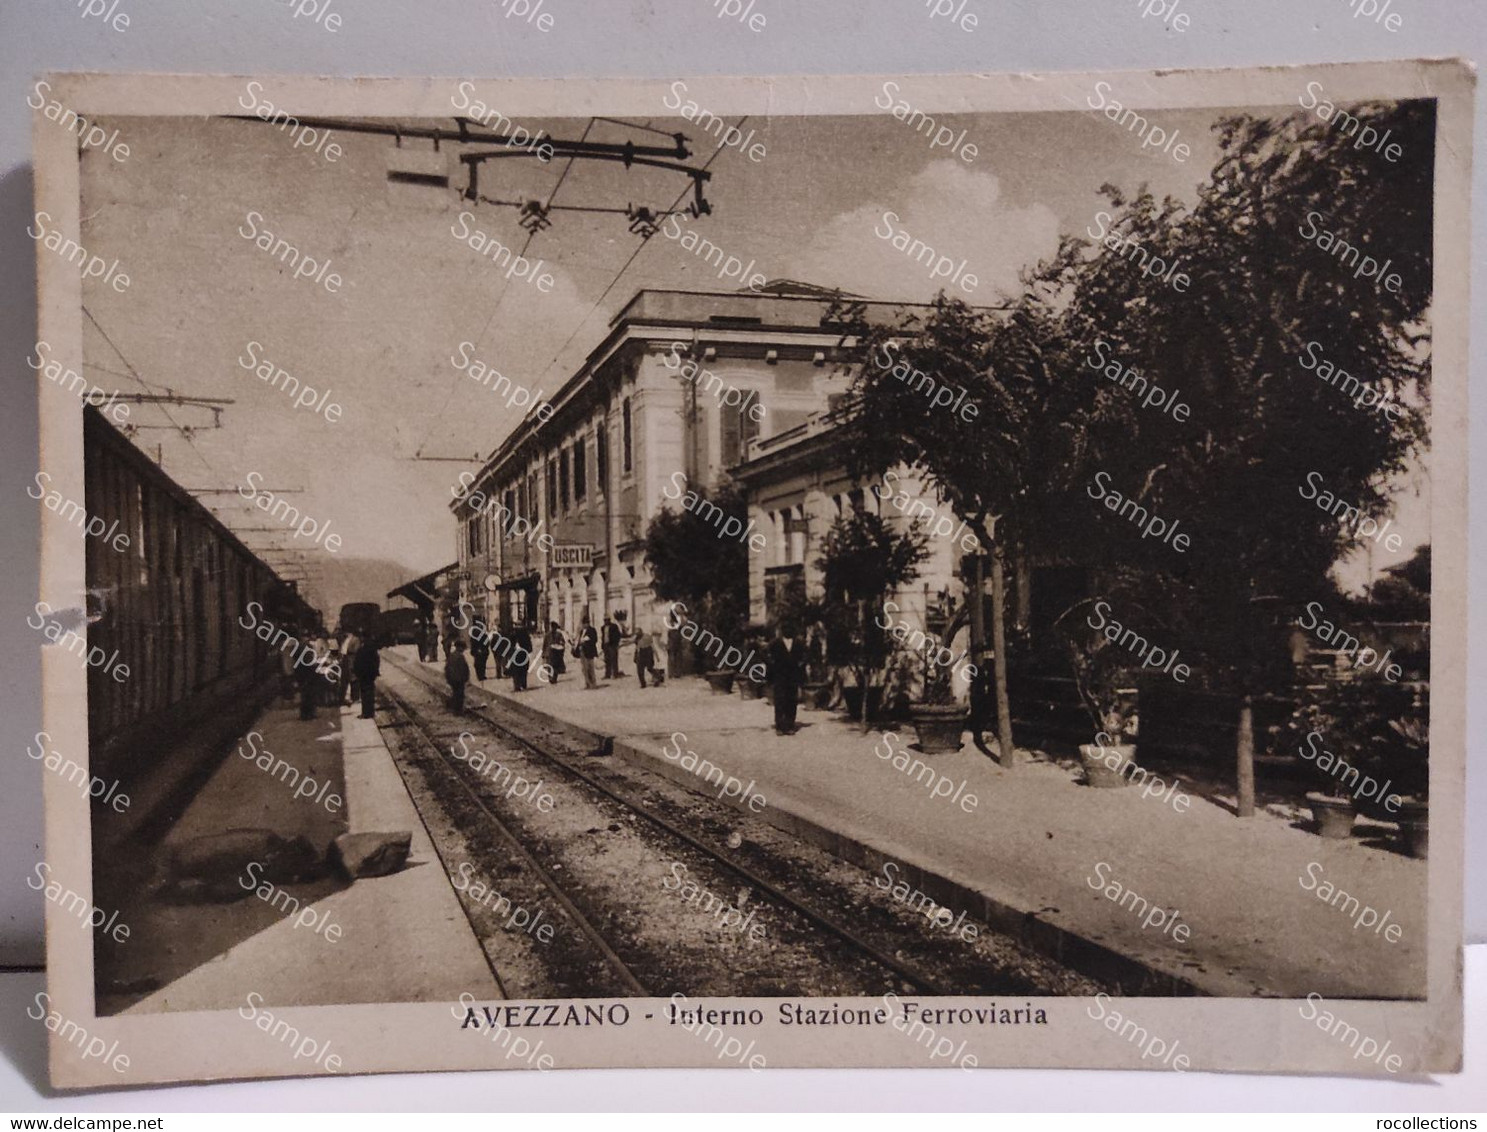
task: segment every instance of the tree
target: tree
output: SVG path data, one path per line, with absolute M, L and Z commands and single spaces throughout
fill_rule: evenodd
M 1410 559 L 1386 569 L 1383 576 L 1369 587 L 1365 608 L 1367 615 L 1377 621 L 1428 621 L 1430 614 L 1431 570 L 1431 546 L 1426 544 L 1418 547 Z
M 917 469 L 991 556 L 993 677 L 998 710 L 1000 761 L 1009 766 L 1014 757 L 1007 686 L 1005 607 L 1002 579 L 1006 554 L 1025 552 L 1038 536 L 1051 540 L 1049 501 L 1068 490 L 1069 470 L 1080 463 L 1084 436 L 1081 420 L 1088 386 L 1059 379 L 1066 347 L 1057 339 L 1058 320 L 1045 295 L 1032 288 L 1001 315 L 940 295 L 923 318 L 912 314 L 894 325 L 852 324 L 864 358 L 854 374 L 848 427 L 849 472 L 860 479 L 902 464 Z M 973 585 L 972 614 L 979 618 L 979 586 Z
M 729 518 L 737 518 L 739 529 L 745 529 L 748 520 L 746 496 L 740 486 L 728 482 L 711 493 L 699 488 L 689 488 L 688 498 L 695 494 L 695 502 L 679 510 L 663 509 L 650 521 L 645 534 L 645 557 L 652 574 L 654 591 L 660 599 L 685 603 L 687 618 L 729 644 L 740 642 L 748 614 L 748 548 L 741 539 L 721 536 L 720 529 Z
M 1426 101 L 1362 106 L 1353 111 L 1366 127 L 1391 131 L 1411 157 L 1396 164 L 1357 149 L 1336 126 L 1301 113 L 1278 119 L 1241 116 L 1220 123 L 1222 155 L 1191 212 L 1143 193 L 1129 200 L 1109 186 L 1112 234 L 1089 259 L 1084 240 L 1069 241 L 1043 273 L 1069 296 L 1061 323 L 1068 340 L 1090 356 L 1107 357 L 1169 391 L 1180 387 L 1192 406 L 1190 421 L 1144 407 L 1099 420 L 1107 434 L 1091 438 L 1111 482 L 1147 511 L 1182 524 L 1191 541 L 1186 553 L 1138 536 L 1122 517 L 1100 514 L 1087 543 L 1132 576 L 1201 669 L 1203 682 L 1240 697 L 1238 757 L 1242 784 L 1252 755 L 1252 698 L 1290 675 L 1279 661 L 1289 618 L 1308 600 L 1331 591 L 1328 571 L 1355 544 L 1362 518 L 1380 519 L 1389 509 L 1389 483 L 1426 439 L 1434 106 Z M 1137 268 L 1131 246 L 1180 266 L 1189 283 L 1182 290 Z M 1350 270 L 1365 254 L 1390 265 L 1389 285 Z M 1127 433 L 1125 445 L 1107 431 L 1112 426 Z M 1323 509 L 1322 491 L 1341 505 Z M 1240 813 L 1253 807 L 1241 788 Z
M 1352 145 L 1353 136 L 1309 114 L 1220 121 L 1221 156 L 1193 207 L 1107 186 L 1101 242 L 1066 237 L 1056 255 L 1025 275 L 1026 292 L 998 315 L 940 297 L 926 317 L 883 327 L 855 326 L 866 355 L 853 381 L 856 468 L 873 472 L 900 462 L 918 467 L 1000 562 L 1009 547 L 1089 565 L 1113 592 L 1139 592 L 1178 646 L 1200 663 L 1202 682 L 1240 698 L 1238 758 L 1245 765 L 1252 740 L 1251 698 L 1280 680 L 1286 620 L 1313 596 L 1330 591 L 1329 570 L 1356 541 L 1359 523 L 1389 510 L 1389 482 L 1427 438 L 1434 104 L 1414 101 L 1352 108 L 1362 124 L 1398 139 L 1409 159 L 1394 164 Z M 1182 529 L 1182 549 L 1130 521 L 1136 509 Z M 965 391 L 975 414 L 952 410 L 936 395 L 939 386 Z M 1005 717 L 1005 651 L 996 640 L 998 712 Z M 1363 255 L 1389 265 L 1387 279 L 1358 278 Z M 999 637 L 1003 602 L 993 594 L 993 637 Z M 1153 256 L 1182 272 L 1148 272 Z M 1348 510 L 1318 506 L 1323 489 Z M 1165 410 L 1179 394 L 1189 413 Z
M 823 574 L 828 630 L 856 676 L 862 695 L 860 714 L 863 730 L 867 728 L 869 692 L 872 674 L 882 668 L 890 655 L 890 642 L 874 612 L 888 594 L 900 589 L 917 577 L 919 566 L 926 554 L 927 538 L 918 519 L 905 530 L 896 530 L 877 514 L 855 509 L 838 518 L 823 539 L 817 565 Z

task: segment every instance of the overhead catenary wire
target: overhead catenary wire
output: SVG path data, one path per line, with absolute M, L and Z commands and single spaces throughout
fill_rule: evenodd
M 167 386 L 158 386 L 143 378 L 119 346 L 85 305 L 81 305 L 81 310 L 119 359 L 128 372 L 116 376 L 127 376 L 155 394 L 174 399 L 178 395 Z M 217 470 L 196 445 L 190 426 L 184 426 L 177 422 L 165 403 L 155 402 L 198 459 L 215 476 Z M 204 510 L 237 537 L 228 521 L 213 508 L 203 505 Z
M 459 377 L 456 373 L 451 381 L 441 406 L 430 422 L 415 451 L 415 459 L 423 459 L 423 446 L 429 435 L 442 417 L 459 384 Z M 479 334 L 473 341 L 477 348 L 492 324 L 505 298 L 513 286 L 513 281 L 508 278 Z M 576 157 L 569 156 L 544 205 L 544 211 L 550 210 L 558 192 L 573 166 Z M 523 260 L 536 233 L 535 229 L 529 230 L 517 258 Z M 580 139 L 580 143 L 586 141 L 596 119 L 591 117 Z M 473 462 L 479 462 L 478 453 Z
M 174 391 L 166 387 L 155 386 L 141 376 L 118 345 L 102 326 L 86 305 L 82 305 L 81 310 L 118 357 L 128 371 L 128 376 L 150 391 L 159 394 L 174 396 Z M 196 446 L 188 427 L 179 424 L 165 405 L 161 403 L 160 408 L 170 422 L 187 442 L 192 452 L 214 474 L 216 470 Z
M 608 296 L 654 235 L 654 231 L 643 235 L 641 240 L 604 290 L 581 319 L 544 368 L 540 380 L 547 376 L 564 352 L 582 330 L 594 313 Z M 727 146 L 725 142 L 717 147 L 701 167 L 705 172 Z M 675 211 L 689 190 L 683 190 L 672 203 L 667 211 Z M 745 115 L 734 125 L 733 130 L 741 130 L 749 116 Z

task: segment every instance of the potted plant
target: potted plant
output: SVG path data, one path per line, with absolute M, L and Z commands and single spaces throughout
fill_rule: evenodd
M 1353 796 L 1329 791 L 1307 791 L 1305 798 L 1312 812 L 1313 820 L 1318 835 L 1325 839 L 1347 839 L 1351 837 L 1357 814 L 1356 804 Z
M 1133 688 L 1116 688 L 1100 710 L 1100 726 L 1093 744 L 1081 744 L 1079 748 L 1086 785 L 1097 788 L 1116 788 L 1128 784 L 1130 771 L 1135 765 L 1136 740 L 1138 728 L 1138 717 L 1136 709 L 1137 691 Z
M 745 636 L 746 661 L 740 667 L 735 682 L 742 698 L 746 700 L 758 700 L 764 697 L 767 684 L 762 675 L 768 651 L 767 637 L 765 627 L 757 624 L 751 624 Z
M 731 693 L 736 674 L 734 671 L 726 669 L 715 669 L 704 672 L 704 676 L 712 693 L 725 695 Z
M 939 643 L 932 640 L 922 655 L 923 671 L 921 695 L 909 706 L 910 717 L 918 736 L 918 745 L 921 752 L 931 754 L 957 751 L 961 748 L 967 709 L 956 701 L 953 690 L 951 669 L 946 665 L 935 661 Z
M 692 644 L 694 663 L 703 668 L 702 674 L 714 694 L 730 694 L 739 674 L 734 667 L 722 665 L 723 647 L 707 648 L 701 643 L 710 639 L 731 645 L 743 639 L 746 624 L 745 607 L 739 604 L 738 595 L 730 593 L 709 594 L 699 603 L 694 618 L 701 630 Z M 715 668 L 702 667 L 715 659 L 719 666 Z
M 813 613 L 806 632 L 806 678 L 801 691 L 802 703 L 813 708 L 824 708 L 828 706 L 833 691 L 825 651 L 825 633 L 820 621 L 820 608 L 812 605 Z
M 1350 713 L 1334 682 L 1307 689 L 1285 726 L 1287 740 L 1295 740 L 1294 750 L 1301 756 L 1312 789 L 1305 791 L 1304 800 L 1311 809 L 1315 831 L 1324 839 L 1345 839 L 1351 836 L 1357 813 L 1356 797 L 1346 790 L 1331 769 L 1341 759 L 1351 766 L 1359 764 L 1361 751 L 1356 729 L 1349 726 Z
M 1080 618 L 1076 625 L 1064 627 L 1077 693 L 1095 728 L 1095 743 L 1080 745 L 1079 751 L 1087 785 L 1098 788 L 1114 788 L 1126 785 L 1135 762 L 1135 742 L 1138 730 L 1138 693 L 1134 685 L 1134 669 L 1127 652 L 1098 632 L 1089 632 L 1087 618 Z M 1094 601 L 1090 599 L 1076 604 L 1062 614 L 1055 625 L 1062 625 L 1067 617 Z
M 1379 678 L 1355 677 L 1344 679 L 1331 678 L 1306 690 L 1285 726 L 1287 740 L 1299 757 L 1313 788 L 1304 794 L 1321 837 L 1332 839 L 1349 838 L 1358 812 L 1394 819 L 1399 811 L 1388 801 L 1399 796 L 1396 786 L 1409 791 L 1416 782 L 1408 767 L 1409 756 L 1399 757 L 1409 738 L 1393 727 L 1408 706 L 1408 692 Z

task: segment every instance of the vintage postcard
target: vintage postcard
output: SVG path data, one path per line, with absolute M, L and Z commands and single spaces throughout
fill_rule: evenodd
M 26 881 L 47 899 L 49 984 L 28 1007 L 59 1087 L 418 1070 L 681 1066 L 1090 1067 L 1405 1075 L 1460 1067 L 1465 682 L 1467 210 L 1474 73 L 1459 61 L 1418 61 L 1194 72 L 568 81 L 52 74 L 33 80 L 40 325 L 29 360 L 41 390 L 43 583 L 31 622 L 44 656 L 45 854 Z

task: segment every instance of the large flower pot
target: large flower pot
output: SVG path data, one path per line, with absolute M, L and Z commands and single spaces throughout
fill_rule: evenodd
M 1135 764 L 1135 746 L 1131 744 L 1107 745 L 1103 747 L 1097 744 L 1082 744 L 1079 748 L 1087 785 L 1097 788 L 1117 788 L 1128 784 L 1128 773 Z
M 850 718 L 860 720 L 862 716 L 862 688 L 858 685 L 848 685 L 843 688 L 843 695 L 847 714 Z M 883 694 L 883 688 L 879 686 L 869 686 L 867 702 L 869 719 L 875 719 L 881 715 Z
M 1346 839 L 1351 837 L 1356 814 L 1356 804 L 1352 797 L 1338 797 L 1309 791 L 1305 799 L 1311 807 L 1318 834 L 1325 839 Z
M 811 708 L 823 709 L 828 706 L 831 688 L 829 683 L 825 681 L 806 682 L 801 688 L 801 704 Z
M 917 732 L 919 749 L 923 753 L 932 754 L 958 751 L 962 745 L 962 738 L 967 712 L 964 707 L 958 704 L 941 705 L 915 704 L 910 707 L 910 718 Z
M 736 672 L 723 670 L 713 670 L 705 673 L 705 678 L 709 685 L 711 691 L 716 694 L 727 694 L 731 693 Z
M 741 678 L 737 683 L 741 697 L 746 700 L 757 700 L 762 699 L 765 693 L 766 686 L 763 682 L 759 682 L 746 678 Z
M 1428 803 L 1423 801 L 1402 801 L 1396 818 L 1405 850 L 1410 856 L 1419 859 L 1426 859 L 1428 855 Z

